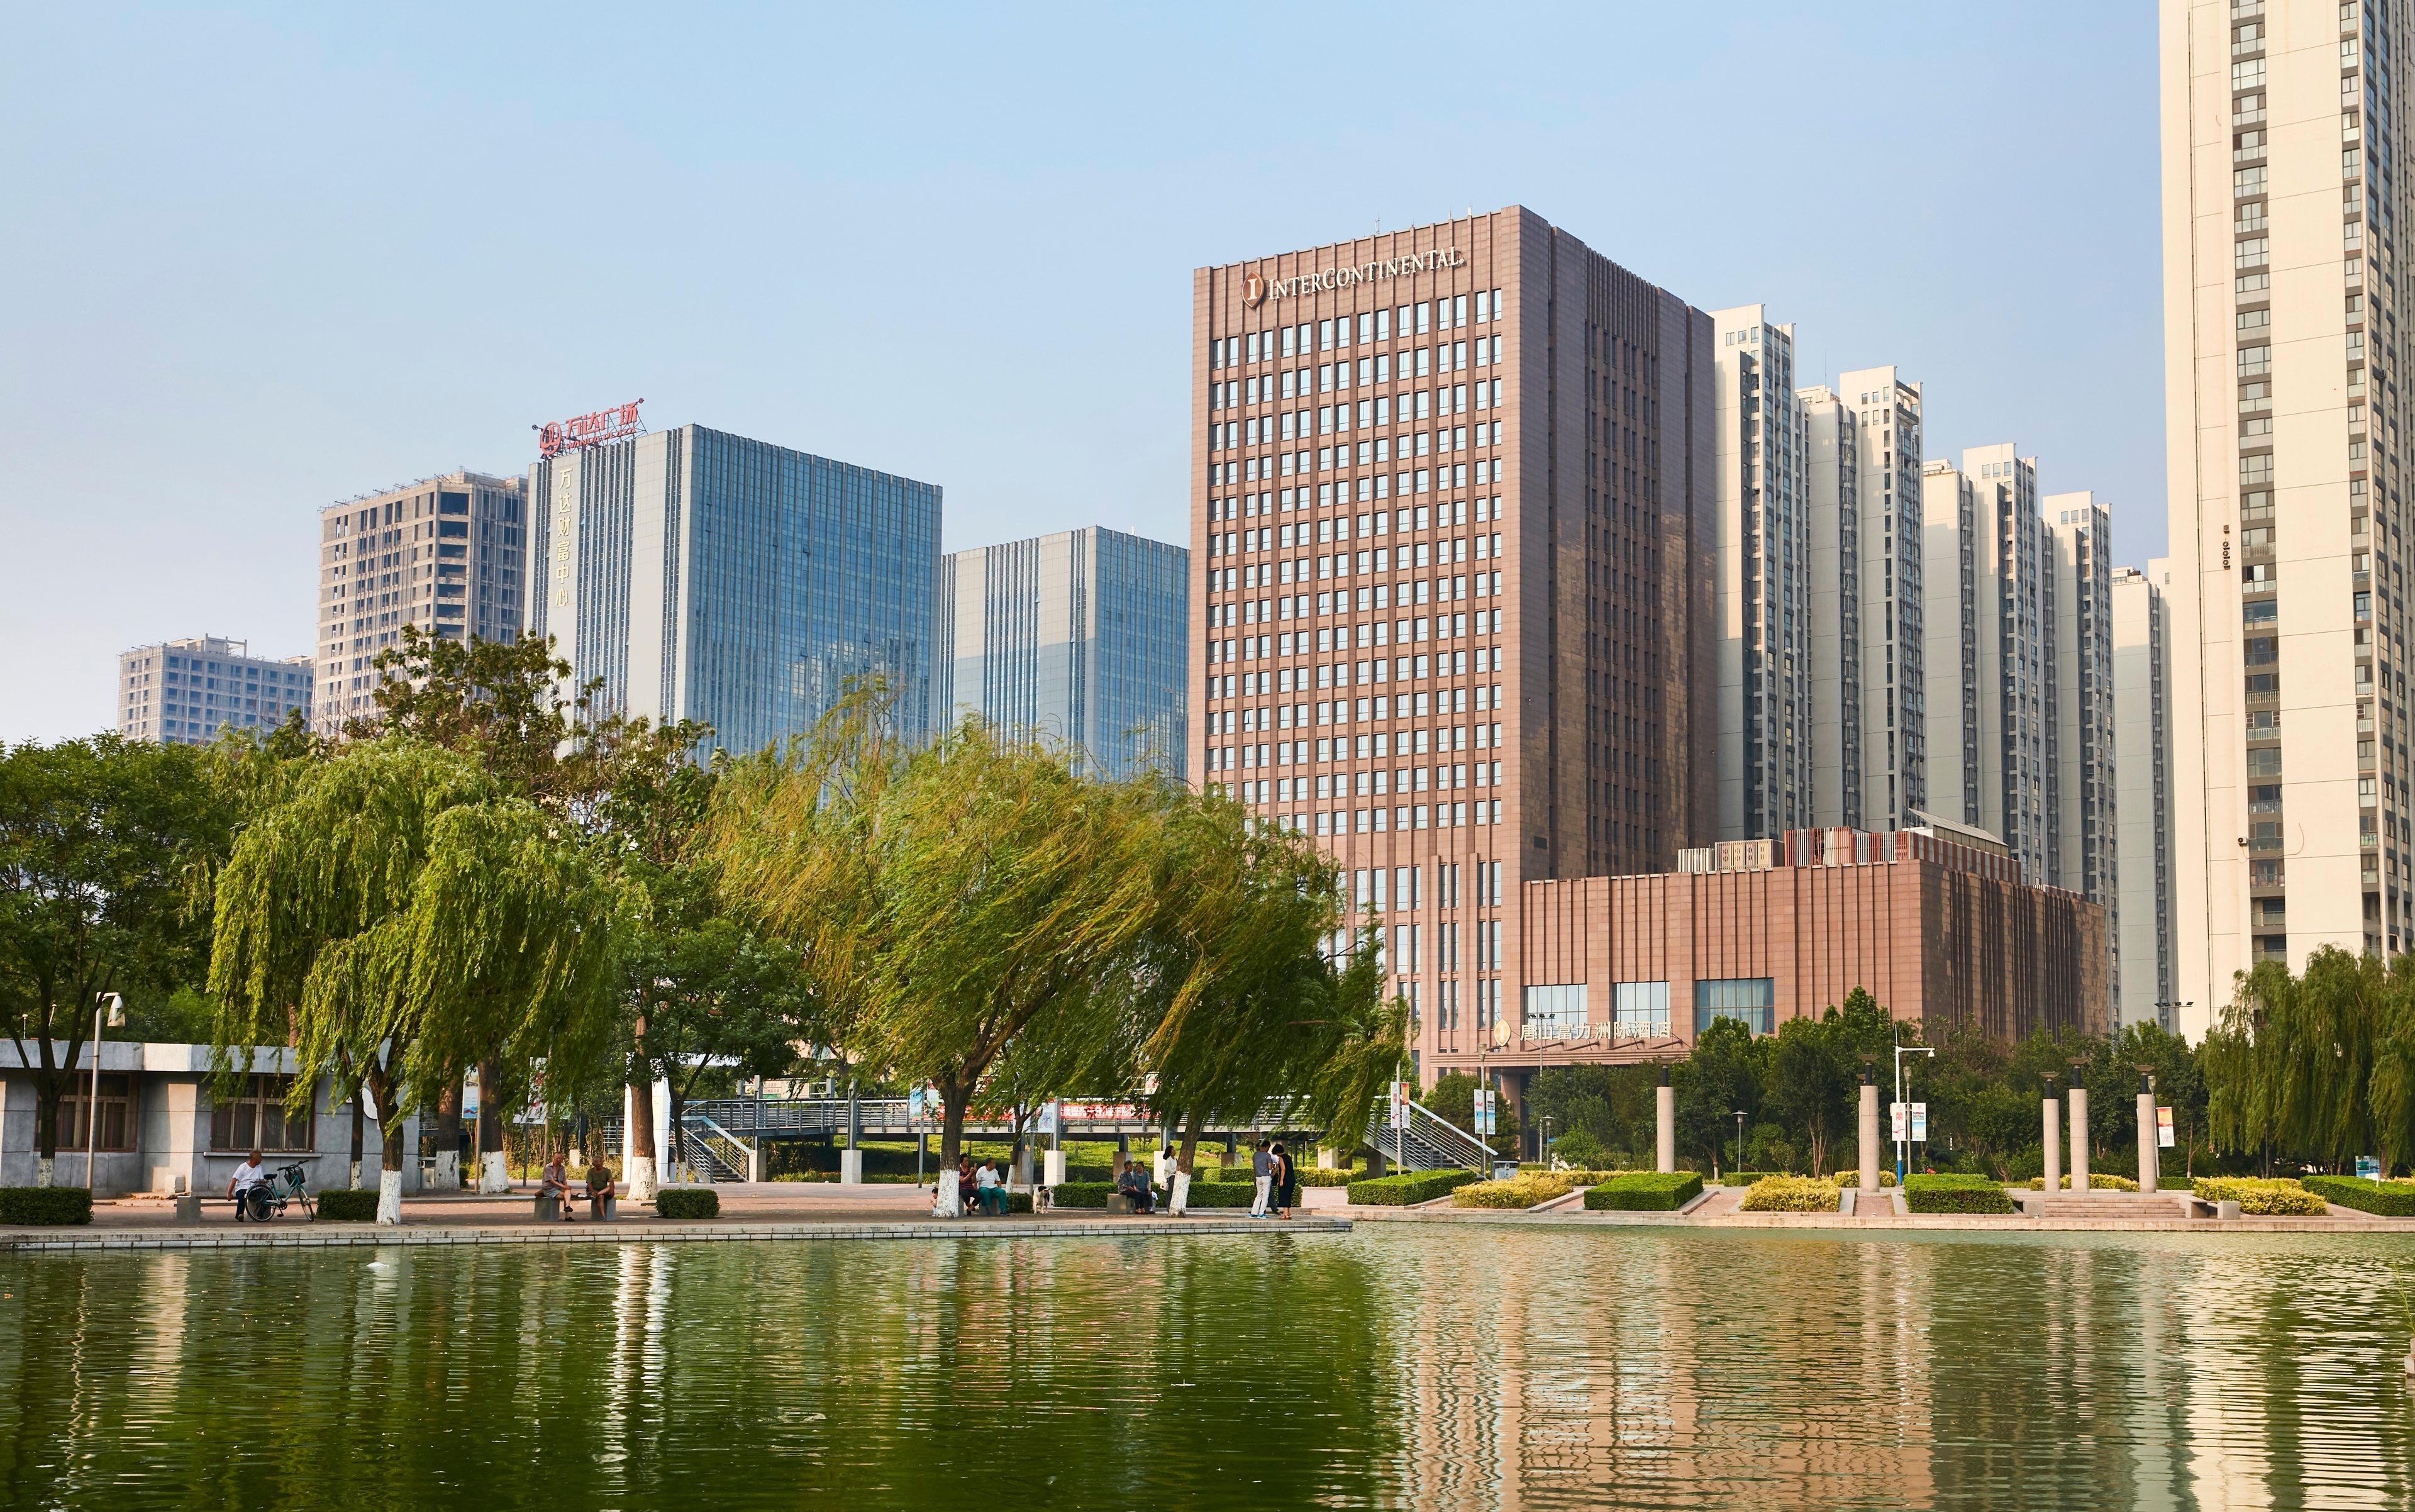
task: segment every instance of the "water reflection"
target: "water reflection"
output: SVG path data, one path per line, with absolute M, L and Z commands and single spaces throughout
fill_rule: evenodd
M 2414 1496 L 2406 1335 L 2386 1269 L 2406 1241 L 2311 1235 L 1931 1236 L 1372 1227 L 1347 1238 L 502 1248 L 0 1258 L 0 1504 L 149 1505 L 905 1506 L 1931 1507 L 2407 1505 Z

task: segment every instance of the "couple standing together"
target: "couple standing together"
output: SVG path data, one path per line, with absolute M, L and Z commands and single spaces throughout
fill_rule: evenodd
M 1297 1200 L 1298 1181 L 1291 1160 L 1281 1143 L 1261 1139 L 1252 1153 L 1254 1187 L 1252 1217 L 1268 1217 L 1270 1197 L 1280 1219 L 1287 1220 Z

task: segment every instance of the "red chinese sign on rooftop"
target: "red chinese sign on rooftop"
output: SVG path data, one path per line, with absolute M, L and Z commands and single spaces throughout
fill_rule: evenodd
M 539 427 L 541 457 L 550 458 L 561 453 L 638 435 L 643 429 L 639 417 L 639 407 L 645 401 L 641 399 L 559 422 L 548 423 Z

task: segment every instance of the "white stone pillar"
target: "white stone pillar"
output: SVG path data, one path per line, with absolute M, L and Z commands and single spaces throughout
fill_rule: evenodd
M 2087 1095 L 2085 1087 L 2075 1083 L 2069 1093 L 2071 1191 L 2076 1196 L 2085 1195 L 2090 1191 L 2089 1149 L 2087 1120 Z
M 1664 1061 L 1660 1068 L 1658 1085 L 1656 1088 L 1657 1170 L 1662 1174 L 1674 1173 L 1676 1161 L 1673 1089 L 1671 1084 L 1668 1065 Z
M 2050 1196 L 2060 1190 L 2062 1172 L 2060 1146 L 2061 1108 L 2052 1092 L 2051 1081 L 2046 1083 L 2046 1094 L 2043 1104 L 2043 1175 L 2046 1192 Z
M 2138 1186 L 2141 1193 L 2152 1193 L 2158 1190 L 2159 1150 L 2157 1141 L 2154 1096 L 2146 1073 L 2142 1071 L 2140 1090 L 2138 1095 Z
M 1870 1079 L 1870 1071 L 1865 1067 L 1859 1092 L 1857 1134 L 1858 1140 L 1858 1190 L 1874 1194 L 1881 1190 L 1879 1121 L 1879 1089 Z

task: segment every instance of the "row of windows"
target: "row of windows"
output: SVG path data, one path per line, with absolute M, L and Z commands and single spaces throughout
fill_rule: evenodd
M 1493 826 L 1503 823 L 1501 800 L 1361 809 L 1323 810 L 1270 816 L 1267 821 L 1288 832 L 1323 836 Z
M 1314 595 L 1314 615 L 1362 613 L 1476 598 L 1498 597 L 1501 592 L 1501 573 L 1489 573 L 1406 581 L 1397 584 L 1378 584 L 1353 590 L 1330 591 Z M 1209 641 L 1209 661 L 1231 661 L 1238 655 L 1244 659 L 1275 655 L 1279 640 L 1284 655 L 1294 654 L 1294 637 L 1288 632 L 1280 636 L 1260 636 L 1235 641 Z M 1311 596 L 1304 593 L 1275 598 L 1273 620 L 1311 617 Z M 1498 609 L 1478 610 L 1473 618 L 1487 622 L 1497 621 Z M 1454 625 L 1461 616 L 1452 616 Z
M 1355 336 L 1360 345 L 1424 335 L 1432 330 L 1488 323 L 1506 315 L 1506 301 L 1500 289 L 1462 294 L 1361 313 L 1302 322 L 1210 341 L 1210 367 L 1220 368 L 1349 347 Z
M 1349 362 L 1298 367 L 1259 377 L 1221 381 L 1209 384 L 1208 397 L 1211 412 L 1418 380 L 1439 374 L 1505 366 L 1500 337 L 1403 351 L 1396 355 L 1387 353 Z M 1400 418 L 1426 414 L 1430 404 L 1440 412 L 1462 412 L 1469 408 L 1470 385 L 1463 384 L 1398 396 Z M 1501 379 L 1476 381 L 1474 387 L 1475 408 L 1499 407 L 1503 401 Z M 1358 401 L 1362 427 L 1371 403 L 1390 404 L 1391 396 Z
M 1499 724 L 1480 724 L 1409 731 L 1374 733 L 1281 742 L 1268 746 L 1210 748 L 1209 765 L 1227 770 L 1237 766 L 1236 756 L 1246 756 L 1238 765 L 1258 767 L 1306 765 L 1312 759 L 1317 763 L 1382 760 L 1458 751 L 1497 749 L 1503 744 Z
M 1497 645 L 1466 651 L 1346 662 L 1314 664 L 1314 687 L 1321 689 L 1473 675 L 1497 674 L 1501 669 L 1501 652 Z M 1306 692 L 1311 686 L 1309 666 L 1285 667 L 1274 674 L 1245 674 L 1250 681 L 1273 677 L 1279 687 L 1264 691 Z M 1210 680 L 1209 699 L 1219 697 L 1218 687 L 1234 680 L 1222 677 Z M 1228 711 L 1226 720 L 1222 732 L 1233 730 Z M 1358 627 L 1362 634 L 1370 627 Z
M 1276 728 L 1322 726 L 1496 711 L 1504 707 L 1502 688 L 1498 683 L 1348 699 L 1325 700 L 1311 704 L 1275 706 Z M 1243 765 L 1263 764 L 1263 752 L 1254 761 L 1247 754 L 1253 748 L 1244 747 Z M 1210 768 L 1229 764 L 1217 759 L 1211 747 Z
M 1311 777 L 1243 780 L 1236 785 L 1241 801 L 1254 804 L 1303 802 L 1350 797 L 1370 797 L 1501 786 L 1501 765 L 1498 761 L 1320 774 Z

